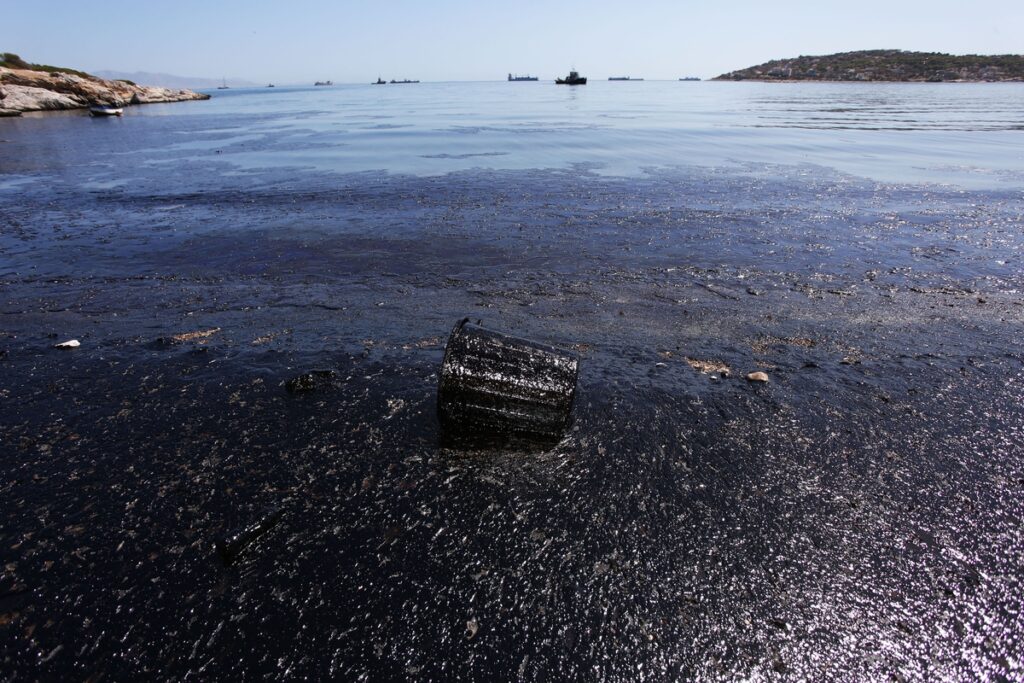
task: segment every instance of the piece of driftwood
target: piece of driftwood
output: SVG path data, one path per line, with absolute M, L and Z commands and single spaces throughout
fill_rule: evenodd
M 438 397 L 438 413 L 444 437 L 461 441 L 487 441 L 523 437 L 530 439 L 559 440 L 568 427 L 576 388 L 579 360 L 573 353 L 533 341 L 514 337 L 474 324 L 465 319 L 455 326 L 448 341 L 440 374 Z
M 246 548 L 276 526 L 286 511 L 287 504 L 284 503 L 264 509 L 255 520 L 246 525 L 233 530 L 226 535 L 216 540 L 215 546 L 225 565 L 230 565 L 234 563 Z

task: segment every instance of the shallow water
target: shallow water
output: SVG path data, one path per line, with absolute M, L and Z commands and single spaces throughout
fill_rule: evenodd
M 1021 166 L 1019 86 L 826 86 L 642 82 L 563 89 L 545 84 L 435 84 L 237 91 L 209 102 L 135 108 L 115 122 L 62 114 L 0 122 L 0 440 L 3 444 L 0 609 L 3 668 L 14 678 L 298 676 L 379 679 L 659 680 L 752 678 L 957 680 L 1024 676 L 1021 519 L 1024 488 L 1024 295 Z M 436 376 L 450 326 L 466 314 L 502 330 L 575 349 L 583 359 L 573 429 L 557 447 L 541 452 L 464 452 L 440 447 L 435 412 Z M 215 538 L 283 501 L 288 511 L 276 527 L 227 568 L 212 549 Z M 316 392 L 289 394 L 285 381 L 314 368 L 335 373 Z M 767 386 L 745 382 L 752 369 L 769 373 Z M 83 342 L 74 352 L 49 348 L 70 337 Z M 708 375 L 689 361 L 730 368 Z

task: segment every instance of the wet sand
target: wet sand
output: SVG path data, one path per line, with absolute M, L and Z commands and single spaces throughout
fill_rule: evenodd
M 3 669 L 15 678 L 298 676 L 379 679 L 655 680 L 753 678 L 955 680 L 1024 676 L 1021 515 L 1024 509 L 1023 203 L 1019 192 L 885 185 L 813 169 L 781 167 L 653 172 L 643 179 L 603 178 L 582 167 L 567 171 L 474 171 L 430 178 L 367 174 L 302 177 L 270 171 L 220 182 L 216 191 L 163 192 L 154 177 L 112 189 L 27 188 L 5 206 L 8 224 L 0 238 L 0 439 L 3 444 L 0 609 Z M 463 315 L 511 333 L 574 349 L 582 358 L 574 427 L 558 446 L 546 452 L 464 452 L 440 447 L 434 396 L 445 336 Z M 282 521 L 227 568 L 214 551 L 214 539 L 285 499 L 291 501 Z M 315 368 L 335 372 L 316 392 L 289 393 L 285 381 Z M 83 345 L 67 352 L 50 347 L 72 337 Z M 768 373 L 767 385 L 744 380 L 754 370 Z

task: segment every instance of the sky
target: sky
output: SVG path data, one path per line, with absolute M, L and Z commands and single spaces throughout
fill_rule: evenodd
M 671 79 L 693 75 L 706 78 L 778 58 L 866 49 L 894 48 L 935 52 L 991 54 L 1024 53 L 1024 3 L 1019 0 L 888 0 L 748 1 L 624 0 L 488 2 L 484 0 L 278 0 L 270 3 L 263 0 L 99 0 L 7 2 L 0 19 L 0 51 L 17 53 L 28 61 L 86 70 L 141 71 L 286 84 L 331 79 L 337 83 L 408 78 L 427 81 L 503 79 L 509 71 L 553 78 L 575 67 L 583 74 L 599 80 L 613 75 Z

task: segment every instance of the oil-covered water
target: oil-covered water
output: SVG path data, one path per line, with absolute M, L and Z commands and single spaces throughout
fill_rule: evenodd
M 1024 294 L 1020 87 L 697 84 L 602 83 L 571 91 L 546 84 L 460 84 L 234 92 L 207 102 L 134 108 L 114 122 L 62 114 L 0 122 L 0 661 L 13 679 L 300 677 L 380 680 L 977 679 L 1024 676 L 1021 515 L 1024 510 Z M 437 376 L 448 331 L 465 315 L 513 334 L 572 349 L 582 358 L 572 428 L 556 447 L 542 451 L 465 451 L 441 446 L 436 415 Z M 283 502 L 285 514 L 228 567 L 215 551 L 216 540 Z M 322 369 L 311 392 L 288 391 L 288 379 Z M 760 369 L 768 384 L 743 379 Z M 75 337 L 77 350 L 51 348 Z

